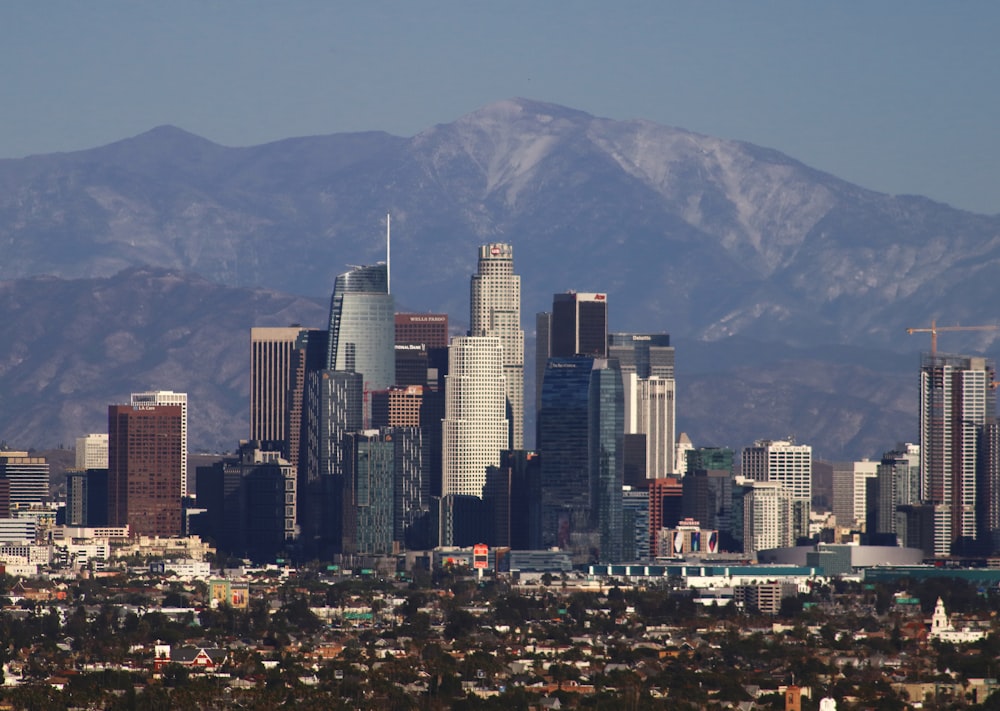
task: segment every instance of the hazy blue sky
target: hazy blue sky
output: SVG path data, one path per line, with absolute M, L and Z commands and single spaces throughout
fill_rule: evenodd
M 494 100 L 517 96 L 555 102 L 611 118 L 647 118 L 660 123 L 776 148 L 810 165 L 867 187 L 891 193 L 916 193 L 979 212 L 1000 212 L 1000 2 L 943 2 L 613 2 L 565 1 L 352 2 L 38 1 L 7 0 L 0 7 L 0 158 L 78 149 L 109 143 L 167 122 L 226 145 L 249 145 L 292 136 L 374 129 L 410 136 L 433 124 L 448 122 Z

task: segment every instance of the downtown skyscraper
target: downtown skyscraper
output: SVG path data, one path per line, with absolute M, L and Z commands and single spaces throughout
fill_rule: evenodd
M 178 404 L 161 404 L 140 403 L 131 405 L 111 405 L 108 411 L 109 445 L 108 480 L 108 524 L 112 526 L 128 525 L 132 536 L 176 536 L 181 533 L 182 407 Z
M 288 448 L 290 418 L 288 414 L 291 402 L 292 375 L 294 366 L 297 343 L 305 329 L 297 326 L 287 327 L 256 327 L 251 329 L 250 398 L 250 426 L 249 437 L 251 441 L 282 443 L 282 451 Z
M 187 497 L 188 493 L 187 481 L 188 439 L 188 397 L 186 393 L 161 390 L 138 393 L 132 393 L 130 400 L 132 406 L 159 405 L 176 405 L 180 407 L 181 413 L 181 438 L 179 443 L 180 469 L 179 477 L 180 493 L 181 497 Z
M 622 491 L 624 472 L 624 400 L 621 373 L 617 361 L 579 355 L 567 358 L 550 357 L 545 371 L 538 427 L 538 447 L 541 455 L 540 482 L 540 537 L 543 548 L 557 546 L 570 552 L 575 562 L 620 560 L 623 552 L 623 526 Z
M 442 423 L 443 439 L 443 468 L 442 495 L 464 495 L 482 497 L 488 468 L 500 465 L 500 452 L 509 449 L 509 422 L 506 416 L 503 347 L 498 337 L 467 336 L 454 338 L 449 349 L 449 371 L 445 381 L 445 417 Z
M 570 358 L 577 355 L 599 358 L 607 357 L 608 347 L 608 330 L 607 295 L 603 293 L 587 293 L 568 291 L 553 295 L 552 311 L 536 313 L 535 400 L 536 416 L 540 415 L 544 376 L 549 358 Z
M 619 360 L 624 387 L 625 407 L 625 434 L 644 436 L 646 449 L 646 479 L 655 479 L 676 473 L 676 386 L 674 378 L 674 349 L 667 334 L 611 333 L 608 339 L 608 357 Z
M 505 380 L 505 392 L 509 410 L 510 428 L 510 449 L 523 449 L 524 397 L 524 335 L 520 322 L 520 310 L 521 300 L 520 277 L 514 274 L 512 245 L 501 243 L 492 243 L 480 246 L 477 273 L 471 277 L 470 294 L 470 335 L 477 337 L 494 337 L 499 339 L 503 350 L 503 372 Z
M 336 278 L 330 309 L 327 369 L 362 374 L 364 391 L 384 390 L 395 383 L 395 325 L 394 300 L 389 291 L 389 278 L 388 267 L 384 262 L 375 265 L 356 267 Z
M 932 507 L 934 524 L 933 554 L 937 556 L 946 556 L 967 550 L 977 539 L 977 507 L 988 503 L 980 500 L 978 483 L 978 451 L 984 428 L 994 420 L 995 397 L 991 388 L 995 370 L 993 363 L 986 358 L 936 353 L 922 355 L 920 375 L 920 475 L 921 497 L 925 505 Z
M 554 294 L 549 335 L 549 357 L 570 357 L 582 355 L 598 358 L 607 358 L 608 349 L 608 312 L 607 295 L 603 293 L 570 292 Z

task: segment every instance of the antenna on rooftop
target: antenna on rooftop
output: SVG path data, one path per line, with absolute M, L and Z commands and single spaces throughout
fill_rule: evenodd
M 386 255 L 387 277 L 387 293 L 391 293 L 391 287 L 390 289 L 391 279 L 390 243 L 390 235 L 391 215 L 387 212 L 386 225 Z

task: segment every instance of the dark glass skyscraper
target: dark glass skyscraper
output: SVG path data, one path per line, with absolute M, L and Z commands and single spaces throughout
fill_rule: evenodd
M 598 559 L 605 562 L 620 562 L 623 558 L 623 529 L 622 492 L 624 468 L 624 399 L 621 373 L 616 360 L 599 360 L 594 363 L 589 385 L 589 466 L 592 491 L 592 528 L 599 532 L 600 540 Z
M 589 531 L 592 501 L 588 462 L 589 397 L 590 379 L 595 359 L 584 356 L 567 358 L 550 358 L 546 367 L 538 423 L 538 448 L 541 454 L 541 537 L 543 547 L 557 546 L 570 549 L 572 534 Z
M 607 336 L 607 296 L 603 293 L 580 293 L 571 291 L 554 295 L 549 340 L 551 357 L 571 357 L 577 355 L 596 357 L 606 357 L 608 341 Z
M 393 522 L 393 538 L 409 549 L 427 548 L 429 539 L 429 510 L 430 498 L 427 461 L 427 450 L 425 445 L 423 427 L 394 427 L 383 429 L 381 437 L 393 443 L 394 469 L 393 481 L 394 499 Z
M 306 388 L 306 426 L 305 467 L 300 465 L 299 478 L 302 504 L 300 510 L 301 539 L 308 555 L 322 557 L 331 553 L 339 553 L 343 534 L 345 451 L 345 436 L 362 429 L 363 390 L 361 373 L 323 370 L 308 374 Z
M 687 472 L 691 473 L 697 470 L 723 470 L 732 473 L 734 465 L 734 453 L 732 449 L 723 447 L 701 447 L 690 450 L 686 453 L 687 467 Z
M 219 549 L 229 554 L 261 562 L 273 560 L 292 551 L 299 534 L 297 519 L 297 485 L 295 468 L 276 451 L 261 449 L 260 442 L 251 441 L 241 444 L 238 458 L 224 460 L 210 466 L 198 468 L 196 489 L 199 507 L 207 510 L 204 522 L 199 530 L 210 537 Z
M 623 373 L 633 372 L 640 378 L 658 377 L 674 379 L 675 350 L 670 344 L 670 335 L 665 333 L 651 334 L 627 333 L 613 333 L 608 335 L 608 357 L 618 359 Z
M 347 450 L 344 484 L 344 515 L 342 552 L 363 555 L 387 555 L 393 552 L 394 475 L 395 472 L 393 436 L 372 431 L 347 434 L 345 439 Z

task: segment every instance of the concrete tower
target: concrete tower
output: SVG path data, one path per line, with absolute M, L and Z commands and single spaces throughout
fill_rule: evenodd
M 75 468 L 80 470 L 93 469 L 106 469 L 108 465 L 108 434 L 96 433 L 76 438 L 75 461 Z
M 513 247 L 499 242 L 480 246 L 477 273 L 471 277 L 470 312 L 470 335 L 476 337 L 495 337 L 499 339 L 503 350 L 503 369 L 511 430 L 510 437 L 511 449 L 523 449 L 524 393 L 524 335 L 520 322 L 520 277 L 513 273 Z
M 283 451 L 287 450 L 289 435 L 286 429 L 289 425 L 290 389 L 294 383 L 292 375 L 296 345 L 304 329 L 300 327 L 282 327 L 278 328 L 251 328 L 250 428 L 248 438 L 252 441 L 283 443 Z
M 792 529 L 792 502 L 789 490 L 776 481 L 765 481 L 755 480 L 743 499 L 743 535 L 744 553 L 749 554 L 762 550 L 794 545 L 795 540 Z

